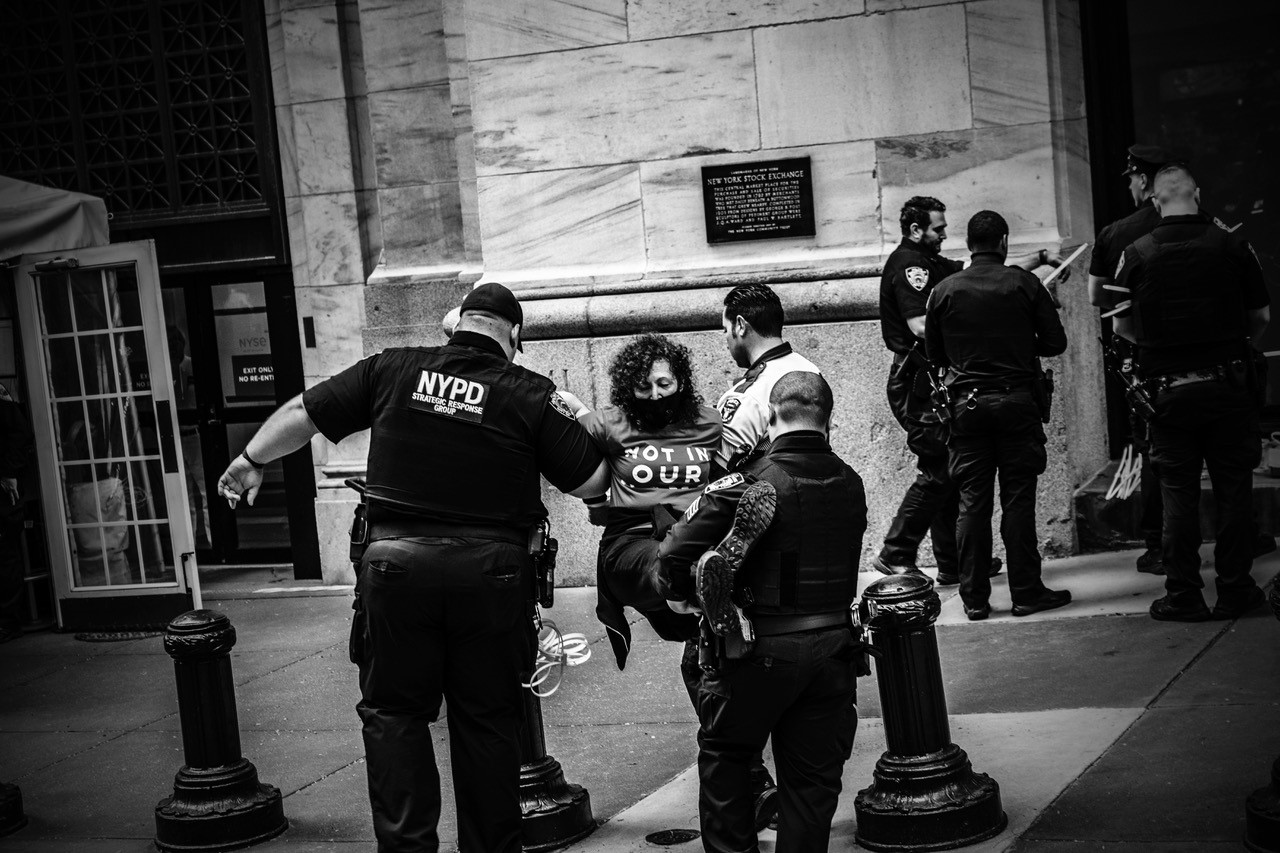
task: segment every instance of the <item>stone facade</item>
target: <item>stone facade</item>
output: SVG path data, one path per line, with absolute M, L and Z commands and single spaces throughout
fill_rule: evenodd
M 963 256 L 964 223 L 979 208 L 997 209 L 1011 222 L 1013 248 L 1071 248 L 1092 236 L 1078 13 L 1075 0 L 785 0 L 752 4 L 731 0 L 270 0 L 268 22 L 300 315 L 315 318 L 317 347 L 304 350 L 308 383 L 385 346 L 439 341 L 439 319 L 477 279 L 501 281 L 518 290 L 527 310 L 525 363 L 593 403 L 607 400 L 606 364 L 626 336 L 643 331 L 671 332 L 694 349 L 701 393 L 712 402 L 736 373 L 718 330 L 720 301 L 740 281 L 767 281 L 780 292 L 788 313 L 787 339 L 824 369 L 837 395 L 833 446 L 863 474 L 871 502 L 867 549 L 876 548 L 915 469 L 882 395 L 887 363 L 876 320 L 878 266 L 899 240 L 897 210 L 913 194 L 935 195 L 949 206 L 948 254 Z M 1041 481 L 1039 519 L 1044 551 L 1058 555 L 1074 549 L 1071 495 L 1105 460 L 1105 419 L 1095 313 L 1087 304 L 1084 261 L 1057 290 L 1072 344 L 1053 364 L 1060 387 L 1050 434 L 1050 468 Z M 709 245 L 703 223 L 700 167 L 798 156 L 812 158 L 816 236 Z M 360 469 L 367 439 L 355 436 L 337 447 L 315 442 L 324 572 L 331 582 L 350 576 L 342 536 L 351 508 L 340 478 Z M 578 502 L 548 493 L 554 531 L 561 540 L 560 582 L 592 582 L 595 534 Z

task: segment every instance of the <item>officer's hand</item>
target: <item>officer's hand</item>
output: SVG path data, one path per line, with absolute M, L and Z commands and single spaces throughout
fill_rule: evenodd
M 575 395 L 570 392 L 561 389 L 557 389 L 555 393 L 570 406 L 576 418 L 585 412 L 590 411 L 588 407 Z
M 606 493 L 600 495 L 582 499 L 587 508 L 589 521 L 594 526 L 605 526 L 607 522 L 608 512 L 608 498 Z
M 235 509 L 241 497 L 245 497 L 251 507 L 254 503 L 263 479 L 263 473 L 240 456 L 236 456 L 218 480 L 218 494 L 226 499 L 230 508 Z
M 692 614 L 697 615 L 701 614 L 701 610 L 693 603 L 689 601 L 679 601 L 667 600 L 667 604 L 670 610 L 678 614 Z

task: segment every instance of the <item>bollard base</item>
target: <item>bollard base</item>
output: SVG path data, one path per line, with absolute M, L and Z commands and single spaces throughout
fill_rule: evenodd
M 1246 800 L 1246 819 L 1244 842 L 1245 848 L 1253 853 L 1280 853 L 1280 757 L 1272 766 L 1272 785 L 1255 790 Z
M 174 795 L 159 802 L 155 810 L 156 827 L 155 846 L 162 851 L 225 851 L 249 846 L 277 836 L 289 826 L 284 816 L 280 792 L 276 787 L 259 782 L 256 769 L 250 761 L 243 759 L 230 766 L 206 769 L 181 768 L 175 778 Z
M 17 785 L 8 783 L 0 783 L 0 838 L 17 831 L 27 825 L 28 821 L 23 809 L 21 791 Z
M 875 851 L 934 851 L 958 848 L 995 836 L 1005 829 L 1008 820 L 1002 808 L 998 783 L 985 774 L 974 772 L 965 751 L 953 743 L 936 753 L 920 756 L 897 756 L 885 753 L 877 763 L 873 785 L 859 792 L 855 801 L 856 825 L 855 841 L 861 846 Z
M 545 756 L 521 767 L 520 785 L 522 849 L 528 853 L 538 853 L 563 847 L 584 837 L 594 831 L 596 824 L 592 815 L 589 792 L 581 786 L 569 783 L 564 778 L 561 766 L 553 757 Z

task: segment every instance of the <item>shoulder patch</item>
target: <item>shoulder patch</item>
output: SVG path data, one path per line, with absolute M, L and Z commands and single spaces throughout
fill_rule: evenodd
M 920 291 L 925 287 L 929 279 L 929 274 L 927 270 L 922 267 L 916 266 L 905 268 L 904 274 L 907 281 L 915 290 Z
M 1122 252 L 1116 268 L 1115 272 L 1113 276 L 1113 280 L 1118 278 L 1125 264 L 1126 254 Z
M 575 418 L 574 412 L 568 403 L 556 393 L 553 391 L 549 397 L 549 401 L 553 409 L 557 412 L 572 420 L 576 419 Z
M 730 396 L 723 400 L 720 406 L 720 414 L 723 421 L 726 422 L 731 421 L 741 404 L 741 397 Z
M 708 494 L 739 484 L 745 481 L 744 475 L 738 473 L 733 473 L 725 476 L 706 486 L 703 493 Z

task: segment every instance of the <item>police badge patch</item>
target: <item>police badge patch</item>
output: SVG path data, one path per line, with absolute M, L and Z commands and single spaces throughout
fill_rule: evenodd
M 916 290 L 919 291 L 928 283 L 929 276 L 928 271 L 920 267 L 913 266 L 906 269 L 904 273 L 908 283 Z
M 723 421 L 728 422 L 731 420 L 741 404 L 741 398 L 737 397 L 729 397 L 722 402 L 720 406 L 720 413 Z
M 553 391 L 549 398 L 552 408 L 569 419 L 575 419 L 574 412 L 568 403 L 556 393 Z
M 704 490 L 704 494 L 712 493 L 744 482 L 744 476 L 740 473 L 733 473 L 725 476 L 708 485 Z

